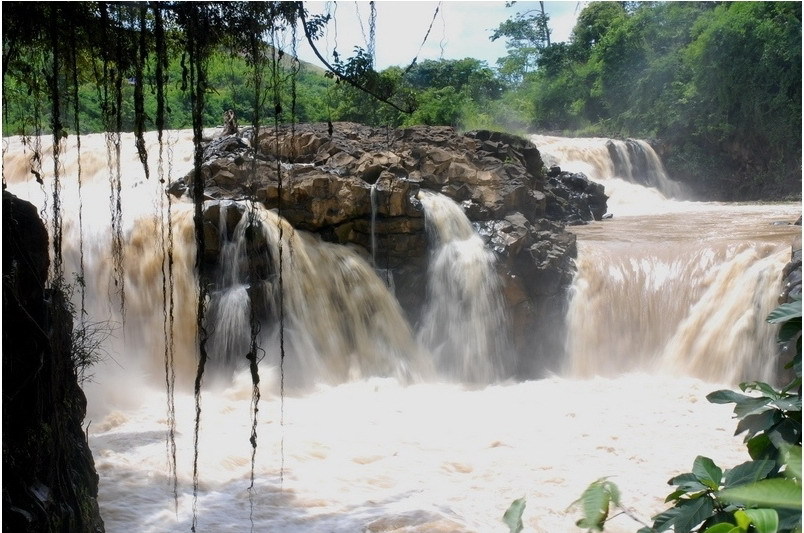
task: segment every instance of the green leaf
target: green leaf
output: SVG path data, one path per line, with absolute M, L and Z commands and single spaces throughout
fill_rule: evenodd
M 694 473 L 686 473 L 674 477 L 669 480 L 668 484 L 679 486 L 677 492 L 681 491 L 682 494 L 693 493 L 710 490 L 709 486 L 702 483 Z
M 522 517 L 526 504 L 526 500 L 524 497 L 513 501 L 503 516 L 503 521 L 509 528 L 509 533 L 520 533 L 524 528 Z
M 697 481 L 697 477 L 692 473 L 686 473 L 675 476 L 668 481 L 668 484 L 673 485 L 680 485 L 687 482 L 693 481 Z
M 801 318 L 796 318 L 782 324 L 777 335 L 777 341 L 780 343 L 785 343 L 795 338 L 802 330 L 802 322 Z
M 791 530 L 801 531 L 802 515 L 800 510 L 778 509 L 779 520 L 779 530 Z
M 674 506 L 653 517 L 654 522 L 653 526 L 653 530 L 659 533 L 669 530 L 671 528 L 681 512 L 681 508 Z
M 765 459 L 761 460 L 749 461 L 736 466 L 731 469 L 726 471 L 724 485 L 728 488 L 754 482 L 765 478 L 773 470 L 776 465 L 775 461 Z
M 665 502 L 666 503 L 676 500 L 682 495 L 687 494 L 687 490 L 680 489 L 671 493 L 666 497 Z
M 768 384 L 763 382 L 756 381 L 754 382 L 742 383 L 740 386 L 743 391 L 757 390 L 763 393 L 763 395 L 773 399 L 777 399 L 781 397 L 780 393 Z
M 774 449 L 769 437 L 765 434 L 759 434 L 746 441 L 746 445 L 750 456 L 756 460 L 769 458 L 774 456 L 773 451 Z
M 720 523 L 706 529 L 703 533 L 740 533 L 744 531 L 738 527 L 733 524 L 727 523 Z
M 800 299 L 795 301 L 783 304 L 774 309 L 767 317 L 767 321 L 773 324 L 782 323 L 794 318 L 802 318 L 802 303 Z
M 749 516 L 744 513 L 739 511 L 735 511 L 734 518 L 739 528 L 746 531 L 751 525 L 751 520 Z
M 796 375 L 801 377 L 802 373 L 802 364 L 801 341 L 800 337 L 797 342 L 798 346 L 797 353 L 793 357 L 793 359 L 786 364 L 784 368 L 787 369 L 793 368 Z
M 792 477 L 801 480 L 802 476 L 802 446 L 792 446 L 785 450 L 786 458 L 786 466 L 785 473 L 788 477 Z
M 748 517 L 755 528 L 757 533 L 777 533 L 779 524 L 779 520 L 777 512 L 772 509 L 748 509 L 741 511 L 736 511 L 735 514 L 742 513 Z
M 739 403 L 752 397 L 744 395 L 731 390 L 727 390 L 720 390 L 709 393 L 706 397 L 709 402 L 718 404 Z
M 680 512 L 674 523 L 674 529 L 675 533 L 689 533 L 692 529 L 705 520 L 714 512 L 714 504 L 711 498 L 704 497 L 693 500 L 686 500 L 679 505 Z
M 616 484 L 613 483 L 606 480 L 605 485 L 607 490 L 608 490 L 612 503 L 617 506 L 621 506 L 620 493 L 619 489 Z
M 764 408 L 771 400 L 771 398 L 763 397 L 758 397 L 756 398 L 750 398 L 742 401 L 736 405 L 735 404 L 734 413 L 741 418 L 760 410 Z
M 583 519 L 578 523 L 584 527 L 602 531 L 604 523 L 608 516 L 611 495 L 606 482 L 602 480 L 598 480 L 589 485 L 582 495 L 580 500 L 584 514 Z
M 766 432 L 772 444 L 780 451 L 794 443 L 800 442 L 801 436 L 801 431 L 800 412 L 797 420 L 795 421 L 791 418 L 785 418 L 768 431 Z
M 693 464 L 692 472 L 699 481 L 713 490 L 717 490 L 720 486 L 723 474 L 722 469 L 717 466 L 711 459 L 703 456 L 697 456 Z
M 781 420 L 782 416 L 778 410 L 770 409 L 759 413 L 749 415 L 745 417 L 739 422 L 735 431 L 735 436 L 748 431 L 748 438 L 752 437 L 760 432 L 766 431 L 772 427 Z
M 772 478 L 758 481 L 754 483 L 739 486 L 723 490 L 716 495 L 720 500 L 749 506 L 754 505 L 790 509 L 801 509 L 802 504 L 801 500 L 802 496 L 801 486 L 792 480 L 780 478 Z
M 802 411 L 802 401 L 800 396 L 792 396 L 787 398 L 781 398 L 777 400 L 774 400 L 773 404 L 780 409 L 784 411 Z

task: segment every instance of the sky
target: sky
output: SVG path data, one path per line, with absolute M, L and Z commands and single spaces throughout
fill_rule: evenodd
M 406 66 L 418 55 L 419 62 L 428 59 L 460 59 L 471 57 L 485 61 L 494 68 L 498 58 L 506 55 L 504 39 L 490 42 L 490 36 L 500 23 L 520 12 L 539 8 L 539 2 L 516 2 L 511 8 L 503 1 L 479 1 L 457 0 L 443 2 L 406 0 L 376 1 L 376 35 L 375 68 L 380 71 L 392 65 Z M 335 21 L 329 23 L 325 37 L 316 42 L 319 51 L 331 61 L 333 49 L 344 57 L 350 57 L 355 46 L 366 48 L 369 32 L 369 2 L 304 2 L 310 14 L 330 13 Z M 551 40 L 557 42 L 568 40 L 578 14 L 586 3 L 577 1 L 551 2 L 547 1 L 545 7 L 550 18 Z M 302 42 L 298 51 L 300 59 L 321 66 L 306 42 Z M 432 20 L 432 28 L 426 43 L 421 45 Z M 434 20 L 434 12 L 440 3 L 439 11 Z

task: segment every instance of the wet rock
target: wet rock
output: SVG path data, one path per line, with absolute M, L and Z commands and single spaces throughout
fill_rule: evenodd
M 561 220 L 570 225 L 584 224 L 593 220 L 602 220 L 607 210 L 607 198 L 602 185 L 591 181 L 582 173 L 559 172 L 551 171 L 551 175 L 546 181 L 546 190 L 553 195 L 548 195 L 546 210 L 548 217 L 555 220 Z
M 244 154 L 249 148 L 247 144 L 241 139 L 233 135 L 227 135 L 211 140 L 204 148 L 203 155 L 204 161 Z
M 802 251 L 800 247 L 798 249 L 793 250 L 790 262 L 785 267 L 782 274 L 783 281 L 782 284 L 782 291 L 779 297 L 779 304 L 791 302 L 795 297 L 800 297 L 802 288 Z
M 556 167 L 547 172 L 536 146 L 524 139 L 500 132 L 478 131 L 460 134 L 450 127 L 419 126 L 401 129 L 373 128 L 351 123 L 335 123 L 330 131 L 327 124 L 305 124 L 261 131 L 253 144 L 258 147 L 256 154 L 233 141 L 220 140 L 201 168 L 209 198 L 252 198 L 281 213 L 295 228 L 315 232 L 327 241 L 358 246 L 396 281 L 397 294 L 412 323 L 417 323 L 424 299 L 428 252 L 422 208 L 415 196 L 423 189 L 439 192 L 458 202 L 498 258 L 498 266 L 512 318 L 521 332 L 515 348 L 526 358 L 535 353 L 533 332 L 543 330 L 539 323 L 551 312 L 544 302 L 551 298 L 561 300 L 573 276 L 574 238 L 563 226 L 602 218 L 607 208 L 603 188 L 581 174 L 565 173 Z M 171 187 L 172 194 L 185 194 L 192 189 L 193 172 Z M 214 256 L 218 229 L 213 223 L 209 230 L 208 253 Z M 545 340 L 558 329 L 552 327 L 539 342 L 547 346 L 558 345 Z M 372 250 L 372 218 L 376 249 Z

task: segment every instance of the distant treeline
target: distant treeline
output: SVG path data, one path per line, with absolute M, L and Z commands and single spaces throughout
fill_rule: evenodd
M 592 2 L 581 13 L 568 43 L 551 43 L 546 30 L 550 25 L 544 13 L 518 13 L 499 27 L 493 38 L 506 38 L 508 53 L 494 68 L 476 59 L 427 61 L 354 76 L 416 109 L 407 114 L 344 82 L 337 83 L 320 68 L 288 62 L 263 70 L 264 84 L 282 94 L 267 96 L 260 124 L 272 124 L 276 115 L 284 122 L 352 121 L 375 125 L 451 125 L 461 129 L 490 128 L 517 132 L 546 131 L 563 134 L 648 138 L 655 142 L 672 176 L 687 181 L 706 196 L 728 198 L 777 198 L 800 192 L 801 156 L 801 2 Z M 223 111 L 233 108 L 242 127 L 253 122 L 255 72 L 246 55 L 218 45 L 206 63 L 205 125 L 221 125 Z M 43 92 L 31 91 L 30 79 L 21 84 L 19 71 L 4 71 L 3 134 L 33 133 L 37 127 L 47 130 L 52 107 Z M 79 57 L 78 95 L 81 133 L 105 131 L 96 61 Z M 156 102 L 153 60 L 147 61 L 139 79 L 128 71 L 123 83 L 120 114 L 122 131 L 134 129 L 136 116 L 132 97 L 138 85 L 144 88 L 145 129 L 155 128 Z M 183 59 L 179 54 L 168 61 L 164 86 L 167 128 L 190 127 L 192 106 L 183 82 Z M 70 92 L 66 92 L 62 123 L 66 132 L 75 131 Z M 355 58 L 335 65 L 347 69 L 370 62 L 364 50 L 356 49 Z M 33 53 L 28 62 L 34 72 L 47 69 L 47 58 Z M 274 115 L 273 100 L 284 102 L 281 114 Z

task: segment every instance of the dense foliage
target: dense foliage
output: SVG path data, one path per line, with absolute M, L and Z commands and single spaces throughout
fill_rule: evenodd
M 730 3 L 664 2 L 621 5 L 621 3 L 591 3 L 580 15 L 570 43 L 559 43 L 544 49 L 539 59 L 539 69 L 517 89 L 530 95 L 532 128 L 656 138 L 664 145 L 667 165 L 676 177 L 719 180 L 715 188 L 752 191 L 758 186 L 789 192 L 798 191 L 801 165 L 801 4 L 792 2 L 738 2 Z
M 800 195 L 801 153 L 801 4 L 796 2 L 592 2 L 580 13 L 569 42 L 551 43 L 545 15 L 541 11 L 521 12 L 499 26 L 492 39 L 505 38 L 509 55 L 500 59 L 496 71 L 474 60 L 425 62 L 406 72 L 395 66 L 379 74 L 417 91 L 419 109 L 411 116 L 379 111 L 351 89 L 339 92 L 336 118 L 394 125 L 418 123 L 452 125 L 467 129 L 484 128 L 654 139 L 672 176 L 687 182 L 699 197 L 729 199 L 776 198 Z M 453 70 L 473 74 L 454 77 Z
M 291 60 L 303 32 L 296 28 L 302 4 L 287 2 L 260 9 L 224 4 L 214 21 L 221 26 L 214 34 L 206 66 L 204 126 L 220 125 L 223 112 L 233 108 L 241 123 L 252 122 L 256 78 L 249 57 L 249 30 L 265 38 L 267 25 L 247 22 L 252 17 L 283 21 L 285 41 L 266 51 L 280 67 L 263 68 L 263 91 L 272 92 L 272 80 L 282 80 L 277 88 L 284 105 L 278 117 L 270 104 L 260 112 L 259 121 L 349 121 L 388 126 L 423 124 L 516 131 L 552 131 L 566 134 L 653 138 L 671 175 L 690 184 L 702 197 L 729 199 L 774 198 L 800 195 L 801 151 L 801 3 L 793 2 L 592 2 L 581 11 L 569 42 L 550 43 L 549 17 L 539 9 L 517 13 L 498 27 L 491 38 L 505 40 L 508 53 L 494 68 L 477 59 L 412 61 L 407 67 L 394 66 L 375 73 L 371 51 L 359 48 L 339 55 L 322 69 Z M 141 23 L 135 7 L 121 8 L 101 3 L 74 3 L 57 8 L 79 23 L 59 31 L 64 64 L 75 66 L 77 91 L 66 93 L 59 112 L 65 132 L 75 131 L 71 100 L 79 101 L 82 133 L 115 129 L 118 110 L 121 130 L 136 130 L 139 121 L 146 130 L 158 127 L 157 61 L 153 53 L 142 59 L 137 56 L 137 26 L 153 27 L 150 9 Z M 3 134 L 33 133 L 38 125 L 48 131 L 53 107 L 47 96 L 53 86 L 50 44 L 45 30 L 50 12 L 45 4 L 11 4 L 4 12 L 4 51 Z M 182 3 L 163 2 L 167 31 L 164 77 L 165 126 L 173 128 L 189 127 L 192 108 L 186 82 L 187 65 L 182 34 Z M 96 31 L 105 9 L 118 20 L 121 44 L 116 50 L 102 45 L 103 32 Z M 302 25 L 314 34 L 326 23 L 326 18 L 313 18 Z M 54 83 L 67 88 L 73 73 Z M 120 109 L 115 109 L 114 91 L 120 90 Z M 99 65 L 111 63 L 118 67 L 105 72 Z M 327 68 L 339 74 L 324 76 Z

